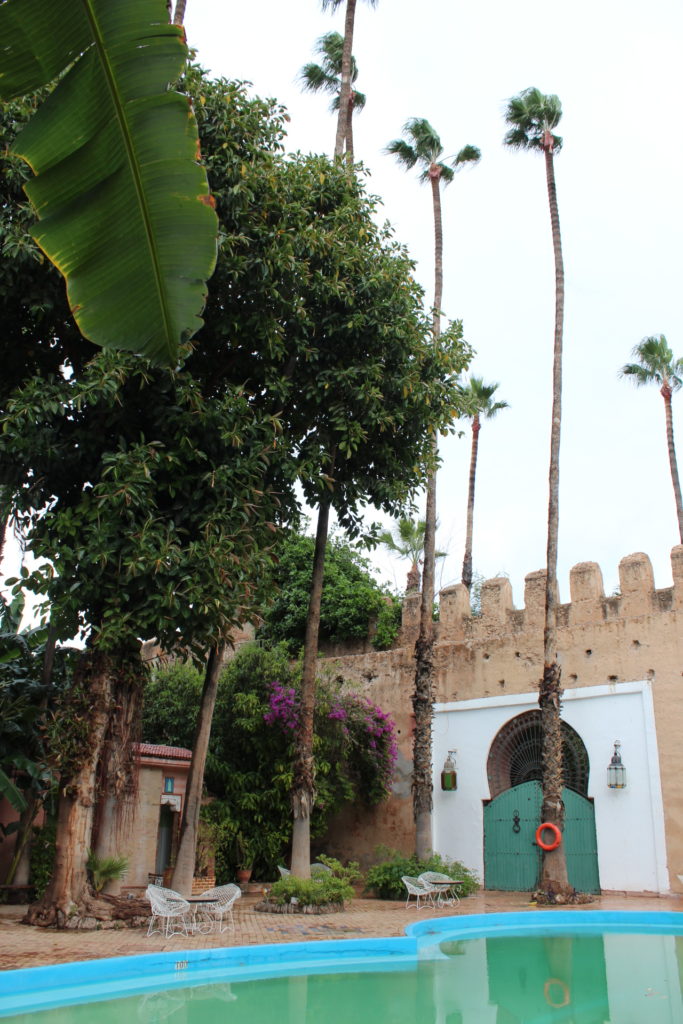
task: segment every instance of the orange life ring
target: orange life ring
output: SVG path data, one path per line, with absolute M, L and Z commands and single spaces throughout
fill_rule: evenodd
M 545 982 L 544 989 L 544 996 L 547 1004 L 553 1008 L 563 1008 L 570 1004 L 570 994 L 568 986 L 563 980 L 556 978 L 550 978 Z M 558 1002 L 553 998 L 552 987 L 558 986 L 560 991 L 556 994 L 561 996 L 562 1001 Z
M 549 852 L 558 848 L 562 839 L 561 831 L 555 824 L 546 822 L 539 825 L 536 831 L 535 836 L 536 844 L 545 851 Z M 554 836 L 552 843 L 545 843 L 542 838 L 542 833 L 546 830 L 550 830 Z

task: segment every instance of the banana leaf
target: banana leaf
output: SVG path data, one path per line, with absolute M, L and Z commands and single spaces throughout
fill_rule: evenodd
M 200 326 L 208 279 L 215 264 L 217 224 L 204 169 L 200 165 L 197 127 L 188 99 L 168 86 L 181 74 L 187 55 L 182 28 L 169 24 L 165 0 L 5 0 L 0 6 L 0 98 L 11 99 L 57 81 L 50 94 L 15 141 L 14 152 L 28 162 L 35 174 L 25 188 L 38 220 L 33 237 L 66 279 L 69 304 L 82 334 L 99 346 L 136 351 L 161 365 L 177 365 L 179 344 L 192 336 Z
M 5 773 L 0 768 L 0 797 L 5 797 L 16 812 L 21 813 L 27 808 L 27 803 L 22 793 Z

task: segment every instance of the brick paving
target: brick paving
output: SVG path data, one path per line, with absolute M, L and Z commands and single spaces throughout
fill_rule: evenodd
M 398 936 L 403 935 L 405 926 L 417 919 L 497 912 L 519 912 L 538 909 L 530 900 L 528 893 L 509 893 L 482 891 L 463 900 L 458 906 L 415 910 L 414 905 L 407 909 L 404 902 L 355 898 L 343 912 L 325 915 L 284 915 L 255 912 L 253 908 L 258 896 L 247 894 L 235 905 L 235 932 L 177 936 L 167 939 L 157 934 L 147 938 L 146 929 L 111 929 L 88 932 L 60 932 L 21 925 L 24 907 L 0 906 L 0 970 L 163 951 L 334 939 Z M 683 911 L 683 898 L 676 896 L 611 894 L 599 897 L 587 907 L 564 908 L 580 913 L 587 909 Z

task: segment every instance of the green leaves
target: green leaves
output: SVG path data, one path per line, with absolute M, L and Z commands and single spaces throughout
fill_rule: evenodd
M 204 171 L 197 162 L 198 132 L 187 99 L 167 87 L 181 73 L 187 54 L 180 29 L 168 23 L 164 0 L 8 0 L 0 6 L 0 37 L 3 41 L 0 96 L 15 97 L 49 84 L 62 74 L 55 88 L 17 140 L 13 150 L 28 162 L 36 175 L 25 188 L 39 219 L 34 238 L 66 278 L 69 303 L 82 333 L 98 345 L 140 352 L 160 364 L 175 365 L 180 342 L 191 337 L 201 325 L 200 313 L 205 299 L 205 281 L 214 267 L 216 224 Z
M 552 134 L 552 130 L 558 125 L 562 115 L 562 108 L 559 98 L 554 94 L 544 94 L 535 87 L 529 87 L 509 100 L 505 113 L 505 119 L 510 128 L 504 138 L 504 144 L 514 149 L 532 149 L 553 152 L 559 151 L 562 145 L 562 138 Z

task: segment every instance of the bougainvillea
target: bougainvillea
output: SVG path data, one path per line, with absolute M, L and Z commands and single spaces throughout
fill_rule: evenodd
M 390 716 L 368 698 L 355 693 L 338 693 L 332 696 L 323 686 L 317 704 L 317 732 L 325 731 L 324 722 L 332 723 L 339 755 L 338 767 L 344 767 L 357 786 L 362 799 L 372 806 L 390 795 L 394 769 L 398 756 L 398 750 L 394 723 Z M 263 717 L 267 724 L 280 727 L 285 732 L 293 731 L 298 723 L 299 713 L 299 699 L 297 691 L 292 687 L 286 687 L 276 680 L 269 686 L 269 706 Z

